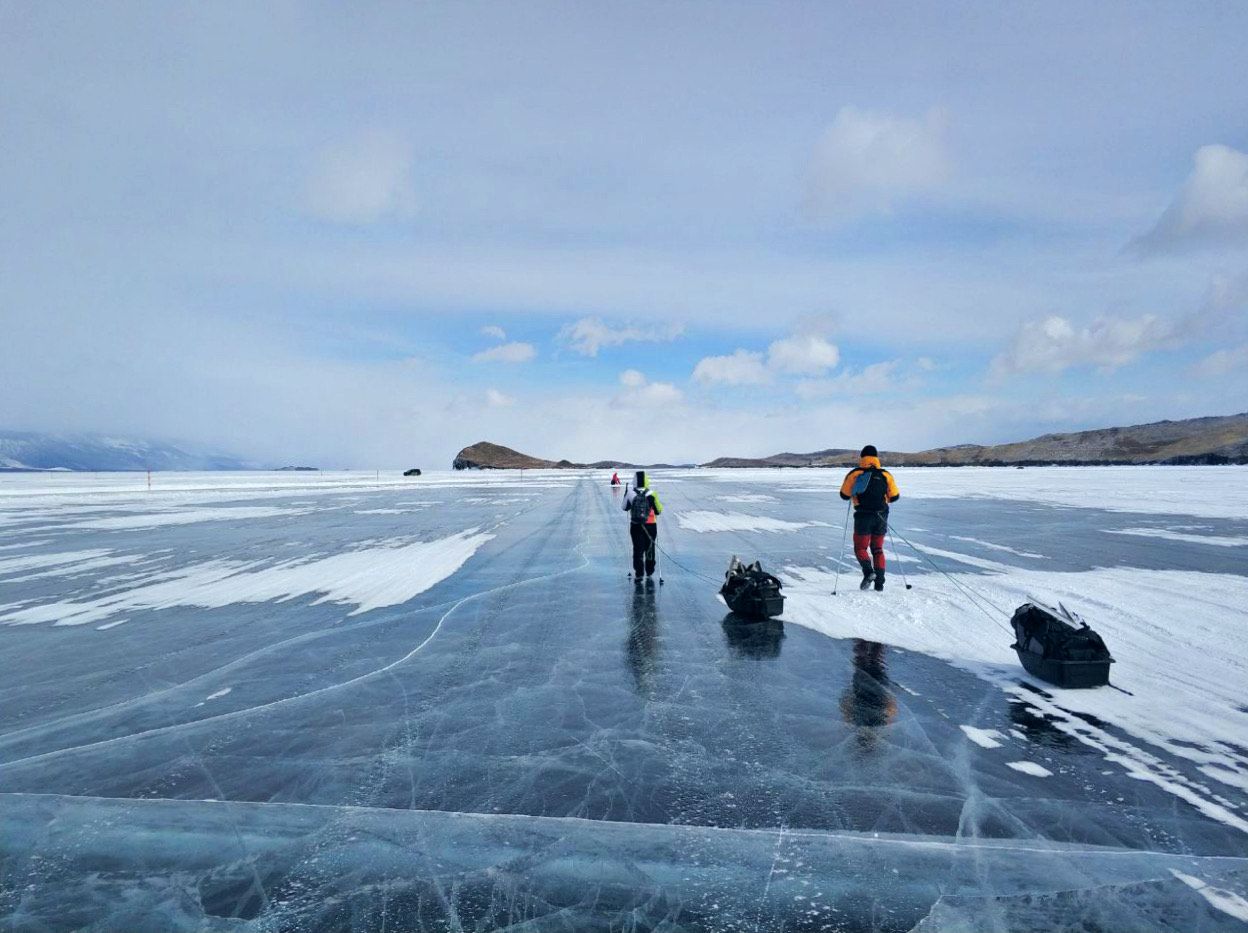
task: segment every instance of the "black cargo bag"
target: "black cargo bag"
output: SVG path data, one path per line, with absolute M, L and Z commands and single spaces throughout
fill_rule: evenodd
M 1014 612 L 1011 622 L 1016 638 L 1015 649 L 1024 668 L 1034 676 L 1060 687 L 1083 688 L 1108 685 L 1109 667 L 1114 661 L 1101 637 L 1078 616 L 1060 604 L 1056 609 L 1033 600 L 1022 605 Z
M 760 620 L 778 616 L 783 612 L 784 597 L 781 592 L 782 584 L 776 577 L 762 570 L 759 561 L 749 565 L 742 564 L 734 555 L 725 576 L 725 581 L 719 592 L 731 610 L 744 619 Z

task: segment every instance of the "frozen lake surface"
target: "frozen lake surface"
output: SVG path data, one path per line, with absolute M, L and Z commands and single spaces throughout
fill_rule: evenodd
M 1248 468 L 897 469 L 901 490 L 886 592 L 858 592 L 854 566 L 833 595 L 845 508 L 835 494 L 844 471 L 658 471 L 652 478 L 666 505 L 660 532 L 662 587 L 633 589 L 620 495 L 599 473 L 435 474 L 404 480 L 360 474 L 210 474 L 136 475 L 0 475 L 0 923 L 13 930 L 1184 930 L 1248 930 Z M 1009 613 L 1029 595 L 1067 604 L 1101 632 L 1114 655 L 1113 689 L 1060 691 L 1025 675 L 1010 647 Z M 761 560 L 787 582 L 783 622 L 735 623 L 715 593 L 730 554 Z

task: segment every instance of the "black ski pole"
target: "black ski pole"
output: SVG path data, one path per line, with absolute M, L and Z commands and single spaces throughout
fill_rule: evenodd
M 894 553 L 894 558 L 897 562 L 902 576 L 904 586 L 906 590 L 911 590 L 912 586 L 908 582 L 904 569 L 904 566 L 892 535 L 891 527 L 889 527 L 888 532 L 890 544 Z
M 839 577 L 841 573 L 848 523 L 852 506 L 852 501 L 847 504 L 846 516 L 844 524 L 841 544 L 837 559 L 837 572 L 832 595 L 836 597 L 839 584 Z

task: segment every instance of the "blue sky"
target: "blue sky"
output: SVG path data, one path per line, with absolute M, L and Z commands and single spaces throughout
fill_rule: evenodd
M 981 4 L 120 4 L 0 5 L 0 325 L 0 426 L 180 437 L 264 460 L 312 460 L 323 465 L 443 465 L 461 446 L 486 438 L 550 457 L 688 460 L 873 443 L 896 448 L 1011 440 L 1049 431 L 1248 410 L 1248 84 L 1241 76 L 1248 7 L 1102 3 L 991 7 Z

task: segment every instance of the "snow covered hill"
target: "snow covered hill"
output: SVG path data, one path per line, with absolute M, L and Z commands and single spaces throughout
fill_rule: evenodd
M 48 434 L 29 432 L 0 431 L 0 471 L 25 470 L 115 471 L 152 470 L 233 470 L 247 469 L 253 466 L 237 458 L 165 442 L 84 434 Z

